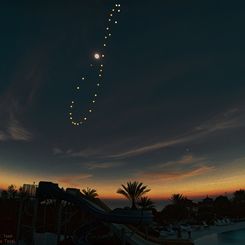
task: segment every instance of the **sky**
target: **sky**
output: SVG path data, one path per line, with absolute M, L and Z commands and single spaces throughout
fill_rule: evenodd
M 55 182 L 64 187 L 84 188 L 88 186 L 96 189 L 100 197 L 109 198 L 118 198 L 117 189 L 128 181 L 141 181 L 151 189 L 149 196 L 155 198 L 165 198 L 174 193 L 182 193 L 190 197 L 230 192 L 245 187 L 245 34 L 244 30 L 245 18 L 245 4 L 226 1 L 168 1 L 122 0 L 121 2 L 92 0 L 72 1 L 7 1 L 1 3 L 0 14 L 1 32 L 0 47 L 0 188 L 6 188 L 10 183 L 18 186 L 43 180 Z M 88 109 L 90 97 L 97 82 L 91 62 L 97 66 L 92 54 L 103 51 L 105 55 L 102 83 L 93 111 L 82 126 L 74 126 L 69 119 L 69 107 L 72 100 L 79 101 L 74 110 L 74 117 L 78 117 Z M 117 24 L 112 27 L 112 36 L 105 51 L 102 46 L 109 11 L 116 4 L 120 3 L 121 9 Z M 74 92 L 78 82 L 80 87 L 79 93 Z M 89 76 L 88 81 L 82 81 L 81 76 Z

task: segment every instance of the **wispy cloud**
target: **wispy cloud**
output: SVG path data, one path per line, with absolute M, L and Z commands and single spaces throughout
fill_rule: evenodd
M 32 134 L 26 129 L 17 121 L 12 121 L 9 126 L 8 128 L 8 132 L 11 140 L 20 141 L 30 141 L 32 138 Z
M 124 158 L 131 157 L 144 154 L 153 151 L 161 149 L 180 144 L 186 143 L 203 138 L 209 135 L 218 131 L 237 128 L 244 126 L 245 117 L 241 115 L 243 111 L 236 108 L 228 111 L 224 113 L 220 114 L 213 118 L 199 125 L 189 132 L 178 137 L 172 139 L 161 141 L 148 145 L 143 146 L 119 153 L 111 155 L 110 157 L 115 158 Z
M 54 148 L 53 149 L 53 154 L 56 155 L 60 155 L 64 153 L 63 150 L 59 149 L 61 148 L 56 147 Z
M 197 157 L 192 154 L 187 154 L 181 157 L 181 158 L 174 161 L 169 161 L 157 164 L 155 166 L 159 168 L 164 168 L 178 165 L 182 165 L 197 164 L 201 163 L 207 160 L 203 157 Z
M 78 187 L 86 180 L 91 178 L 92 176 L 91 174 L 85 173 L 81 173 L 79 174 L 75 174 L 69 175 L 62 177 L 57 178 L 57 180 L 61 183 L 65 185 Z
M 66 149 L 58 147 L 54 147 L 52 150 L 53 155 L 64 158 L 69 157 L 75 157 L 73 158 L 78 157 L 78 158 L 80 157 L 84 157 L 95 156 L 96 152 L 97 151 L 92 149 L 90 150 L 86 150 L 86 149 L 78 151 L 74 151 L 70 149 Z
M 200 166 L 190 170 L 169 171 L 154 171 L 140 172 L 137 174 L 138 178 L 141 178 L 148 181 L 155 180 L 153 181 L 161 180 L 168 181 L 184 179 L 202 175 L 207 173 L 215 169 L 215 167 L 213 166 Z
M 0 133 L 0 141 L 30 141 L 32 138 L 33 137 L 31 133 L 25 128 L 16 120 L 11 120 L 6 127 L 5 130 L 1 130 Z
M 222 130 L 236 128 L 244 126 L 244 121 L 245 119 L 243 115 L 240 114 L 244 111 L 237 108 L 234 108 L 220 115 L 218 115 L 210 120 L 207 121 L 195 128 L 195 130 L 200 131 L 205 131 L 209 133 L 214 132 L 220 130 Z
M 0 97 L 0 109 L 2 113 L 0 116 L 1 125 L 0 126 L 0 141 L 30 141 L 33 137 L 30 131 L 24 126 L 23 125 L 23 120 L 22 123 L 19 119 L 21 114 L 23 118 L 23 113 L 25 112 L 26 106 L 20 103 L 20 98 L 19 100 L 17 95 L 15 97 L 13 93 L 17 93 L 13 88 L 13 92 L 9 89 L 5 94 Z
M 95 157 L 100 155 L 98 151 L 99 150 L 87 148 L 76 152 L 77 151 L 73 151 L 67 152 L 67 155 L 73 157 L 86 157 L 93 156 Z
M 199 140 L 203 140 L 213 134 L 221 131 L 230 130 L 245 126 L 245 118 L 244 109 L 238 108 L 233 108 L 217 115 L 196 126 L 192 129 L 185 133 L 181 135 L 177 136 L 164 140 L 160 140 L 154 143 L 146 145 L 142 145 L 138 147 L 129 147 L 125 145 L 120 146 L 121 150 L 116 150 L 115 147 L 119 148 L 119 147 L 105 144 L 103 147 L 85 148 L 77 151 L 69 150 L 70 151 L 57 150 L 53 151 L 55 155 L 66 157 L 79 157 L 92 158 L 97 161 L 103 162 L 107 162 L 123 160 L 129 158 L 146 154 L 159 150 L 166 148 L 188 143 Z M 130 139 L 131 143 L 135 140 L 134 139 Z
M 152 163 L 144 168 L 144 170 L 141 170 L 135 173 L 135 177 L 149 181 L 158 181 L 156 180 L 167 181 L 185 179 L 205 174 L 215 169 L 215 168 L 206 157 L 202 156 L 198 156 L 191 154 L 186 154 L 178 158 L 170 161 L 156 163 Z
M 88 169 L 92 170 L 93 169 L 105 169 L 114 168 L 122 165 L 124 163 L 116 162 L 109 162 L 101 163 L 97 162 L 99 163 L 93 162 L 95 163 L 88 163 L 87 165 Z
M 30 132 L 26 127 L 23 119 L 33 105 L 36 94 L 40 86 L 44 82 L 43 75 L 45 74 L 44 69 L 46 66 L 42 65 L 46 61 L 44 53 L 42 49 L 40 49 L 40 45 L 32 47 L 27 54 L 23 56 L 21 62 L 12 73 L 12 77 L 11 75 L 8 82 L 9 86 L 1 93 L 0 98 L 0 109 L 1 113 L 0 118 L 1 125 L 0 126 L 0 141 L 12 140 L 21 141 L 28 141 L 33 138 Z M 43 55 L 37 55 L 41 53 Z

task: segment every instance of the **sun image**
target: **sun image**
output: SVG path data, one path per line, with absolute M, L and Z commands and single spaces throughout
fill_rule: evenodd
M 101 56 L 99 53 L 95 53 L 94 56 L 95 59 L 98 60 L 102 57 Z

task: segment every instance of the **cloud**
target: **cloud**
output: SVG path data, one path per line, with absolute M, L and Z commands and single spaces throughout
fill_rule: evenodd
M 0 98 L 0 109 L 2 113 L 1 112 L 0 119 L 1 123 L 0 134 L 0 141 L 30 141 L 33 137 L 30 131 L 23 126 L 23 122 L 19 122 L 21 121 L 17 118 L 22 118 L 25 116 L 23 116 L 28 106 L 22 102 L 25 101 L 26 96 L 20 96 L 19 94 L 22 88 L 16 89 L 15 84 L 14 82 L 9 88 Z M 21 83 L 23 88 L 24 88 L 24 84 Z
M 82 173 L 78 174 L 74 175 L 76 174 L 74 174 L 62 177 L 57 178 L 60 183 L 65 185 L 79 187 L 83 181 L 88 179 L 92 177 L 92 175 L 87 173 Z
M 31 133 L 25 128 L 16 120 L 11 120 L 8 124 L 5 130 L 1 130 L 0 133 L 0 141 L 30 141 L 33 137 Z
M 209 136 L 213 135 L 215 133 L 226 130 L 230 130 L 245 126 L 244 121 L 245 123 L 244 108 L 234 108 L 218 114 L 211 118 L 194 127 L 189 131 L 181 135 L 170 138 L 166 140 L 160 140 L 147 145 L 140 145 L 137 147 L 120 146 L 121 150 L 116 150 L 115 147 L 119 148 L 115 145 L 105 145 L 102 147 L 85 148 L 77 151 L 72 151 L 72 150 L 60 152 L 56 152 L 57 155 L 61 155 L 65 157 L 78 157 L 93 158 L 93 160 L 103 162 L 120 160 L 124 160 L 132 157 L 139 156 L 153 152 L 159 150 L 166 148 L 188 143 L 199 140 L 202 140 Z M 133 141 L 136 139 L 130 139 L 130 144 L 133 145 Z M 96 165 L 95 168 L 99 168 L 100 166 Z M 187 161 L 187 159 L 183 159 L 183 161 Z M 100 168 L 104 168 L 102 164 Z M 190 155 L 187 157 L 191 157 Z
M 161 168 L 161 167 L 163 168 L 179 165 L 185 165 L 196 164 L 201 163 L 207 159 L 203 157 L 198 157 L 192 155 L 192 154 L 188 154 L 183 156 L 178 160 L 165 162 L 163 163 L 157 164 L 154 166 Z
M 93 156 L 91 157 L 99 156 L 98 151 L 93 149 L 83 149 L 79 151 L 74 151 L 70 149 L 66 150 L 62 149 L 58 147 L 54 147 L 52 150 L 54 155 L 58 155 L 62 157 L 88 157 Z
M 245 126 L 244 125 L 245 118 L 242 116 L 244 111 L 236 108 L 223 113 L 218 115 L 203 123 L 199 125 L 189 132 L 180 136 L 169 140 L 161 141 L 148 145 L 143 146 L 126 151 L 115 154 L 109 156 L 112 158 L 117 158 L 122 159 L 126 158 L 140 155 L 157 150 L 177 145 L 190 142 L 196 140 L 201 139 L 215 132 L 223 130 L 232 129 Z
M 53 154 L 56 155 L 60 155 L 64 153 L 60 148 L 55 147 L 54 149 L 53 147 Z
M 8 86 L 0 95 L 0 109 L 1 113 L 0 118 L 1 125 L 0 132 L 0 141 L 14 140 L 21 141 L 27 141 L 31 140 L 32 136 L 30 132 L 21 123 L 20 125 L 20 118 L 25 118 L 29 110 L 33 108 L 34 101 L 37 97 L 36 94 L 40 86 L 45 80 L 43 77 L 45 73 L 44 71 L 45 66 L 41 64 L 45 62 L 45 56 L 43 51 L 38 45 L 28 50 L 30 51 L 23 56 L 21 61 L 19 65 L 12 71 L 12 75 L 9 77 Z
M 121 165 L 122 165 L 122 163 L 114 162 L 99 163 L 93 162 L 95 163 L 88 163 L 87 166 L 90 170 L 95 169 L 105 169 L 117 167 Z
M 9 126 L 8 129 L 9 137 L 11 140 L 20 141 L 30 141 L 32 138 L 32 136 L 30 132 L 26 129 L 21 126 L 19 122 L 15 121 L 12 121 Z
M 172 181 L 189 178 L 196 176 L 202 175 L 211 171 L 216 168 L 210 164 L 208 159 L 204 157 L 200 156 L 196 156 L 192 154 L 187 154 L 175 160 L 158 163 L 152 163 L 146 168 L 142 171 L 136 172 L 136 177 L 144 180 L 151 181 Z
M 195 129 L 198 131 L 206 131 L 210 133 L 215 131 L 228 129 L 237 128 L 243 126 L 244 120 L 244 118 L 234 115 L 240 111 L 238 109 L 234 109 L 226 112 L 221 116 L 221 118 L 218 116 L 209 121 L 205 122 L 197 127 Z
M 199 176 L 207 173 L 215 169 L 215 167 L 213 166 L 201 166 L 197 167 L 194 167 L 196 168 L 190 170 L 168 171 L 154 171 L 140 172 L 136 175 L 141 178 L 148 181 L 152 180 L 157 181 L 157 180 L 172 181 L 182 179 L 190 178 L 195 176 Z
M 113 158 L 125 158 L 139 155 L 152 151 L 164 148 L 189 141 L 192 137 L 188 136 L 186 137 L 173 139 L 168 141 L 164 141 L 155 143 L 150 145 L 144 146 L 127 151 L 120 153 L 112 155 L 110 156 Z
M 98 151 L 93 149 L 83 149 L 83 150 L 76 152 L 73 151 L 67 152 L 67 155 L 73 157 L 85 157 L 94 156 L 98 156 Z

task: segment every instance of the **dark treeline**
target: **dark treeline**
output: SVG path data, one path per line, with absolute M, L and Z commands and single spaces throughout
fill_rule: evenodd
M 189 199 L 181 194 L 173 194 L 171 198 L 171 204 L 165 206 L 161 212 L 155 212 L 156 216 L 156 220 L 161 223 L 192 223 L 200 223 L 205 222 L 209 224 L 214 224 L 215 221 L 226 218 L 238 221 L 245 219 L 245 190 L 238 190 L 233 193 L 232 198 L 222 195 L 218 196 L 214 199 L 207 196 L 207 197 L 200 202 L 195 202 Z
M 195 202 L 182 194 L 173 194 L 171 198 L 170 197 L 171 204 L 166 206 L 159 212 L 155 209 L 153 201 L 148 197 L 144 195 L 151 190 L 149 189 L 141 183 L 137 182 L 128 182 L 125 188 L 119 189 L 117 192 L 123 195 L 131 201 L 131 209 L 144 209 L 152 210 L 157 221 L 163 223 L 178 223 L 183 221 L 194 222 L 200 222 L 205 221 L 212 224 L 217 219 L 221 219 L 225 217 L 238 220 L 245 218 L 245 190 L 238 190 L 233 193 L 232 197 L 228 197 L 224 195 L 220 195 L 215 198 L 205 197 L 201 202 Z M 28 196 L 28 192 L 26 194 L 20 186 L 19 191 L 14 185 L 10 185 L 6 190 L 2 190 L 1 194 L 0 203 L 2 207 L 0 212 L 3 212 L 3 205 L 6 204 L 6 200 L 15 200 L 17 201 Z M 84 197 L 92 199 L 105 207 L 107 207 L 96 198 L 98 195 L 95 189 L 88 188 L 83 190 L 80 194 Z

